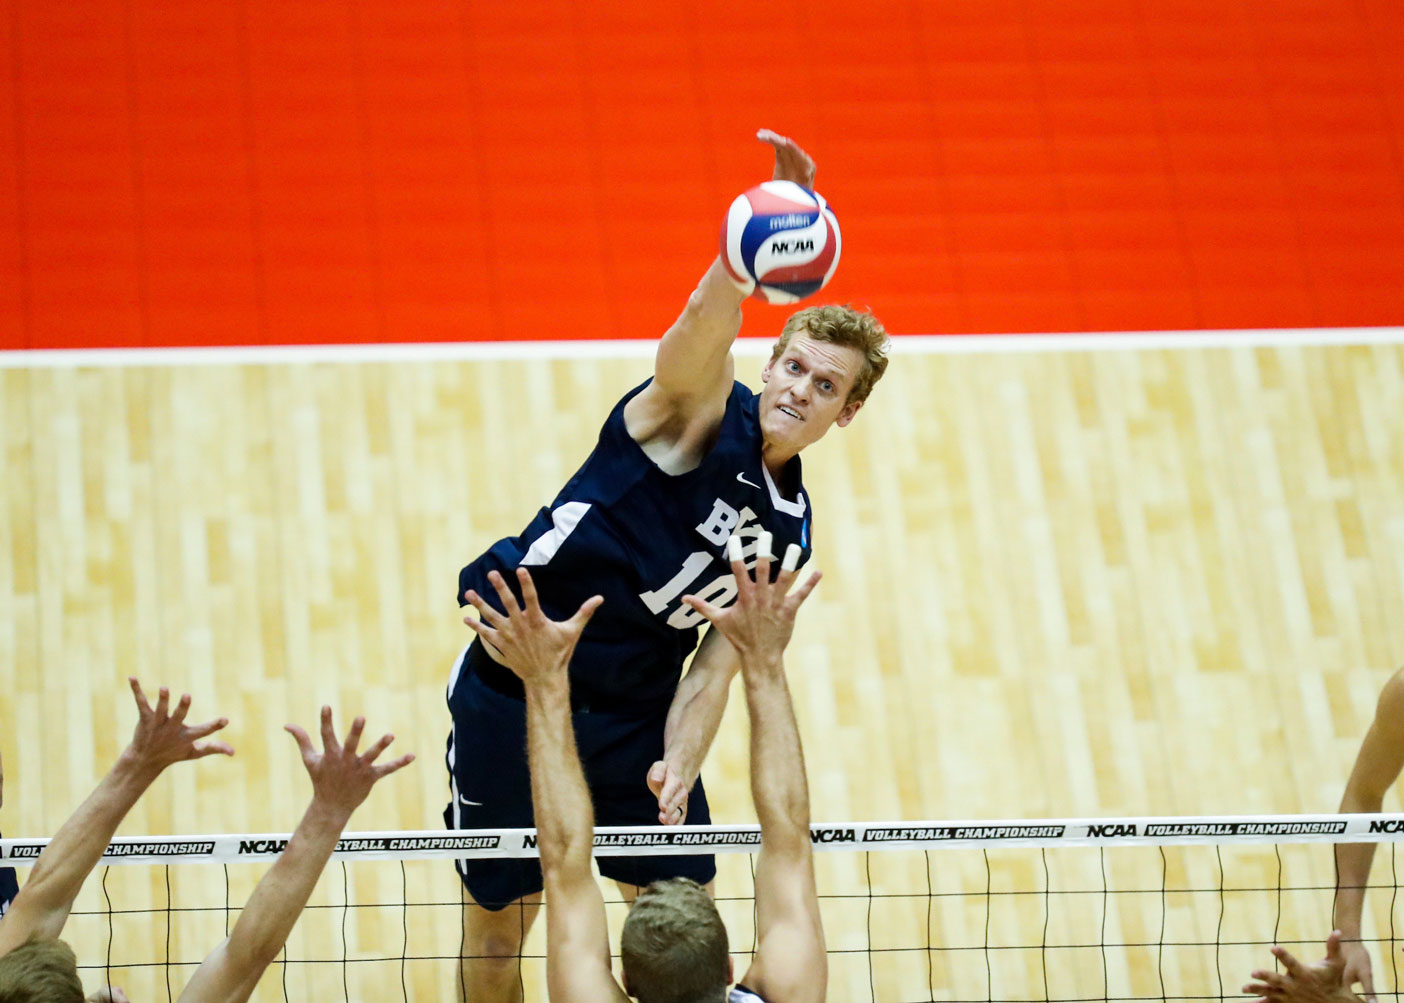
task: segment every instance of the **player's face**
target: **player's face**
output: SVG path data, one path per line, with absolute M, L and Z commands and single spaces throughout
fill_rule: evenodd
M 831 425 L 847 426 L 860 408 L 861 402 L 847 403 L 847 397 L 864 365 L 864 356 L 859 349 L 814 340 L 803 332 L 796 332 L 779 358 L 767 364 L 761 376 L 765 384 L 760 400 L 760 421 L 765 442 L 796 452 L 822 437 Z

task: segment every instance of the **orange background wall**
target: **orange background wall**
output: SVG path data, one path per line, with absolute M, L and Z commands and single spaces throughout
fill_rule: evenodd
M 868 304 L 900 333 L 1367 325 L 1404 323 L 1404 5 L 1395 0 L 1040 0 L 964 3 L 834 0 L 804 3 L 377 0 L 23 0 L 9 0 L 0 26 L 0 348 L 32 347 L 657 337 L 713 255 L 717 228 L 729 198 L 769 173 L 767 151 L 748 138 L 763 124 L 797 136 L 820 161 L 819 184 L 844 224 L 845 258 L 826 297 Z M 766 334 L 783 312 L 756 305 L 749 330 Z

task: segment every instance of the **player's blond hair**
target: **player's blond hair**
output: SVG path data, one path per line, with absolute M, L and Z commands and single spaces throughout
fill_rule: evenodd
M 653 882 L 638 895 L 625 921 L 621 937 L 621 957 L 627 990 L 641 1003 L 724 1003 L 729 977 L 729 946 L 726 930 L 710 895 L 699 884 L 684 877 Z
M 24 944 L 0 958 L 0 1000 L 4 1003 L 84 1003 L 84 993 L 77 973 L 75 953 L 67 944 L 60 940 L 32 938 Z
M 795 333 L 802 331 L 814 340 L 858 349 L 864 356 L 864 365 L 847 397 L 846 403 L 863 402 L 887 369 L 890 341 L 881 323 L 871 314 L 843 305 L 822 305 L 799 310 L 788 319 L 772 351 L 771 364 L 780 358 Z

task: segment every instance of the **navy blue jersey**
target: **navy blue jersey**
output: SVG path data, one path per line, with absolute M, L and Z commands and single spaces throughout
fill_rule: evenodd
M 601 594 L 606 600 L 585 629 L 570 666 L 573 701 L 616 707 L 665 705 L 674 695 L 684 661 L 697 644 L 703 618 L 679 599 L 690 593 L 721 607 L 733 602 L 737 588 L 724 552 L 731 535 L 742 538 L 747 566 L 754 565 L 756 535 L 763 530 L 772 533 L 772 553 L 781 558 L 791 542 L 803 547 L 802 563 L 810 557 L 810 513 L 796 456 L 784 472 L 784 481 L 795 486 L 790 498 L 783 497 L 762 463 L 757 395 L 740 383 L 733 384 L 716 442 L 696 469 L 676 476 L 663 472 L 627 433 L 622 411 L 647 382 L 624 396 L 607 417 L 594 450 L 548 508 L 543 508 L 520 535 L 500 540 L 459 574 L 459 602 L 470 587 L 495 606 L 500 605 L 486 574 L 498 569 L 516 592 L 515 567 L 529 567 L 546 616 L 567 619 L 590 595 Z

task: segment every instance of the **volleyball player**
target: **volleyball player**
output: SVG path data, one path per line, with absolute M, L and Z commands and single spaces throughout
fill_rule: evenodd
M 793 543 L 808 558 L 812 518 L 801 480 L 799 453 L 833 426 L 851 422 L 886 366 L 886 335 L 873 316 L 833 305 L 802 310 L 790 318 L 761 376 L 765 388 L 758 396 L 735 380 L 730 348 L 738 333 L 744 296 L 718 257 L 658 346 L 652 378 L 619 401 L 604 423 L 596 449 L 556 497 L 518 536 L 499 541 L 460 573 L 459 602 L 469 589 L 495 603 L 488 576 L 530 566 L 546 616 L 565 621 L 593 594 L 606 602 L 581 637 L 571 665 L 570 699 L 585 774 L 601 825 L 706 823 L 711 821 L 699 771 L 722 714 L 737 659 L 721 633 L 712 630 L 697 645 L 702 616 L 681 601 L 687 592 L 724 607 L 738 588 L 722 553 L 729 536 L 741 537 L 749 560 L 759 532 L 770 532 L 779 550 Z M 526 711 L 522 684 L 478 638 L 456 662 L 447 691 L 453 723 L 446 759 L 452 782 L 446 824 L 459 829 L 527 827 L 533 825 L 525 748 Z M 458 870 L 474 902 L 465 907 L 463 982 L 472 999 L 497 1003 L 520 999 L 517 953 L 539 907 L 542 876 L 536 860 L 460 860 Z M 601 858 L 600 871 L 619 882 L 625 896 L 657 879 L 681 875 L 705 886 L 716 873 L 712 856 Z M 775 149 L 774 178 L 813 185 L 815 162 L 792 141 L 764 130 L 757 137 Z M 681 665 L 696 646 L 697 651 L 684 678 Z
M 741 983 L 728 993 L 733 976 L 726 931 L 710 895 L 694 881 L 680 877 L 653 882 L 635 899 L 621 933 L 622 987 L 612 976 L 604 900 L 591 869 L 594 815 L 572 723 L 570 666 L 573 649 L 604 599 L 592 596 L 566 621 L 553 621 L 543 612 L 529 571 L 519 567 L 516 576 L 523 596 L 520 606 L 499 572 L 488 576 L 505 616 L 472 590 L 468 595 L 483 621 L 466 620 L 524 682 L 530 775 L 547 904 L 547 981 L 553 1003 L 591 1003 L 635 997 L 642 1003 L 685 999 L 694 1003 L 784 1003 L 823 1000 L 827 981 L 827 959 L 813 871 L 807 787 L 801 745 L 784 673 L 783 656 L 797 610 L 819 579 L 817 571 L 790 594 L 801 549 L 792 543 L 777 579 L 771 583 L 770 539 L 760 537 L 753 581 L 745 567 L 740 539 L 731 538 L 728 555 L 739 590 L 735 604 L 723 610 L 688 594 L 682 601 L 710 621 L 737 651 L 751 726 L 751 786 L 763 838 L 754 873 L 758 949 Z
M 191 701 L 187 693 L 171 713 L 169 692 L 163 687 L 153 709 L 135 678 L 129 680 L 140 714 L 132 740 L 105 778 L 49 842 L 0 925 L 0 999 L 41 999 L 58 1003 L 82 1003 L 83 994 L 72 949 L 58 939 L 85 879 L 100 860 L 120 822 L 154 780 L 172 763 L 234 752 L 227 743 L 199 741 L 227 726 L 224 718 L 189 727 L 184 723 Z M 344 744 L 337 741 L 329 706 L 321 711 L 322 753 L 318 753 L 303 729 L 289 725 L 313 785 L 312 801 L 284 851 L 256 887 L 229 937 L 204 960 L 179 998 L 186 1003 L 238 1003 L 249 997 L 266 967 L 277 956 L 352 813 L 378 780 L 413 761 L 412 754 L 376 767 L 374 761 L 393 739 L 387 734 L 359 756 L 357 750 L 365 720 L 357 717 Z M 91 998 L 123 1003 L 121 991 L 106 987 Z
M 1339 808 L 1340 813 L 1371 813 L 1380 812 L 1385 794 L 1398 778 L 1404 763 L 1404 669 L 1400 669 L 1387 681 L 1379 696 L 1375 718 L 1362 743 Z M 1372 1003 L 1375 999 L 1370 955 L 1361 938 L 1362 916 L 1365 893 L 1375 851 L 1375 843 L 1336 844 L 1337 882 L 1333 924 L 1341 933 L 1341 952 L 1345 986 L 1361 985 L 1363 995 Z

